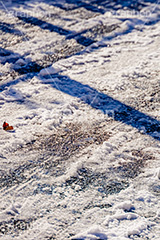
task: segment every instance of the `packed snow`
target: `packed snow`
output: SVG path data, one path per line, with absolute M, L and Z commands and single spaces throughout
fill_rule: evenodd
M 7 240 L 38 239 L 107 240 L 147 239 L 160 240 L 160 109 L 160 23 L 160 1 L 72 1 L 68 0 L 44 1 L 35 0 L 29 1 L 0 1 L 0 117 L 1 121 L 0 136 L 0 239 Z M 2 126 L 5 121 L 15 128 L 11 131 L 4 131 Z

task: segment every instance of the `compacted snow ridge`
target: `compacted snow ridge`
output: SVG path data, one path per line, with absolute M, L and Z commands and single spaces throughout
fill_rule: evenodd
M 97 240 L 160 240 L 160 49 L 160 2 L 152 0 L 123 1 L 67 0 L 44 1 L 36 0 L 20 1 L 9 0 L 0 2 L 0 239 L 5 240 L 53 240 Z M 13 131 L 3 131 L 3 121 L 14 127 Z

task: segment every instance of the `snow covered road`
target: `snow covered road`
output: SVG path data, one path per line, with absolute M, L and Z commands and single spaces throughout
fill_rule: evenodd
M 0 128 L 0 239 L 6 240 L 39 239 L 74 239 L 80 240 L 84 239 L 119 240 L 129 239 L 138 240 L 142 239 L 159 240 L 160 236 L 160 202 L 160 69 L 160 27 L 159 20 L 160 6 L 158 1 L 73 1 L 69 0 L 45 1 L 0 1 L 0 111 L 1 127 L 4 120 L 15 127 L 13 132 L 7 132 Z

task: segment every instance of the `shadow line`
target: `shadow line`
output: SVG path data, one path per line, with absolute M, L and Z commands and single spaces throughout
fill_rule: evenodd
M 89 11 L 91 11 L 97 13 L 103 14 L 107 11 L 112 11 L 110 10 L 116 11 L 124 8 L 128 10 L 140 11 L 141 9 L 145 7 L 149 4 L 153 3 L 157 4 L 157 0 L 149 0 L 139 1 L 133 0 L 135 1 L 121 0 L 89 0 L 91 1 L 85 0 L 66 0 L 63 2 L 59 1 L 53 2 L 54 1 L 49 1 L 49 4 L 60 8 L 67 11 L 74 10 L 82 7 Z
M 57 90 L 76 98 L 95 109 L 102 111 L 105 115 L 110 116 L 116 121 L 124 123 L 135 128 L 140 131 L 143 131 L 143 133 L 149 135 L 155 139 L 160 141 L 160 121 L 148 115 L 137 110 L 132 107 L 125 104 L 107 95 L 102 92 L 100 92 L 86 84 L 86 85 L 71 79 L 67 76 L 65 76 L 58 74 L 48 75 L 43 78 L 39 78 L 41 83 L 49 85 Z M 26 81 L 36 75 L 33 73 L 28 73 L 28 74 L 23 77 L 14 80 L 4 84 L 0 84 L 0 89 L 2 92 L 5 87 L 13 86 L 17 84 L 21 81 Z M 5 52 L 7 53 L 3 52 L 4 55 L 9 55 L 8 51 Z M 18 70 L 19 72 L 24 71 L 22 69 Z M 37 64 L 34 61 L 33 64 Z M 24 67 L 25 72 L 27 71 Z M 53 79 L 50 81 L 51 77 Z
M 23 74 L 34 73 L 32 72 L 36 73 L 40 71 L 40 70 L 44 68 L 37 63 L 33 61 L 27 62 L 27 60 L 25 64 L 25 57 L 21 56 L 21 55 L 10 50 L 5 49 L 0 47 L 0 63 L 4 65 L 4 64 L 8 62 L 9 63 L 13 63 L 13 69 L 14 71 L 19 73 L 21 75 Z M 18 60 L 20 59 L 24 60 L 24 65 L 22 65 L 16 64 L 17 60 Z
M 31 16 L 26 16 L 28 17 L 17 15 L 18 19 L 26 23 L 34 25 L 39 27 L 44 30 L 49 30 L 51 32 L 55 32 L 61 35 L 68 36 L 70 36 L 70 39 L 73 38 L 80 44 L 86 47 L 90 45 L 95 42 L 95 41 L 90 38 L 84 37 L 86 36 L 81 36 L 82 33 L 75 33 L 75 32 L 64 29 L 61 27 L 54 25 L 43 20 L 41 20 L 35 17 Z M 78 36 L 76 39 L 75 36 Z
M 132 1 L 126 0 L 88 0 L 62 0 L 64 1 L 59 0 L 55 1 L 49 0 L 44 0 L 40 1 L 43 2 L 53 6 L 58 7 L 64 10 L 69 11 L 75 10 L 79 8 L 84 8 L 89 11 L 91 11 L 97 13 L 103 14 L 108 10 L 118 10 L 124 8 L 139 11 L 144 7 L 148 6 L 148 4 L 152 4 L 153 3 L 157 4 L 158 3 L 157 0 L 145 0 L 141 1 L 133 0 Z M 19 7 L 23 5 L 28 8 L 31 7 L 27 4 L 33 1 L 29 0 L 12 0 L 12 3 L 17 5 Z M 38 0 L 36 1 L 36 0 L 33 2 L 39 2 Z
M 0 22 L 0 31 L 11 34 L 19 36 L 21 36 L 25 34 L 23 33 L 17 29 L 15 29 L 13 24 L 9 24 L 4 22 Z
M 93 88 L 88 85 L 85 85 L 81 83 L 71 79 L 67 76 L 65 76 L 58 74 L 53 75 L 49 75 L 45 77 L 44 84 L 50 84 L 54 88 L 62 92 L 71 96 L 79 99 L 83 102 L 89 105 L 93 108 L 101 111 L 105 114 L 114 118 L 115 121 L 121 122 L 131 126 L 144 133 L 160 141 L 160 136 L 156 133 L 160 133 L 160 121 L 127 105 L 107 95 L 102 92 L 100 92 Z M 49 78 L 53 77 L 51 83 Z M 45 81 L 47 77 L 49 81 Z M 43 79 L 41 79 L 41 80 L 43 84 Z M 54 78 L 54 84 L 53 82 Z
M 95 109 L 100 110 L 106 115 L 114 113 L 114 120 L 124 123 L 135 128 L 140 131 L 143 130 L 145 134 L 146 134 L 160 141 L 160 137 L 156 133 L 160 133 L 160 121 L 129 106 L 103 93 L 96 90 L 88 85 L 85 85 L 81 83 L 71 79 L 69 77 L 60 75 L 61 74 L 57 74 L 52 76 L 54 78 L 55 82 L 50 83 L 49 80 L 43 84 L 50 84 L 54 88 L 62 92 L 71 96 L 79 99 L 90 106 Z M 46 29 L 52 32 L 56 32 L 61 35 L 72 38 L 72 33 L 74 38 L 75 36 L 73 32 L 51 24 L 33 17 L 18 17 L 23 21 L 34 25 L 39 26 L 43 29 Z M 24 74 L 34 72 L 34 73 L 38 72 L 44 68 L 35 62 L 31 62 L 26 65 L 19 68 L 14 69 L 20 74 Z M 2 58 L 2 64 L 9 62 L 15 63 L 19 58 L 23 58 L 22 56 L 18 55 L 12 58 L 10 57 L 16 53 L 0 48 L 0 55 Z M 83 38 L 82 40 L 77 38 L 77 42 L 79 41 L 84 46 L 89 46 L 92 42 L 92 40 L 82 36 L 79 36 Z M 3 89 L 4 86 L 16 85 L 20 80 L 15 80 L 0 86 Z M 95 1 L 95 4 L 101 4 L 103 1 Z M 84 3 L 84 1 L 76 1 L 75 2 Z M 68 3 L 73 3 L 74 1 L 68 1 Z M 91 40 L 91 43 L 86 43 Z M 48 78 L 52 77 L 49 74 Z M 127 29 L 126 33 L 127 35 L 128 31 Z

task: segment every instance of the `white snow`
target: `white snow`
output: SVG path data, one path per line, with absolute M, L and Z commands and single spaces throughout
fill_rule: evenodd
M 41 75 L 39 76 L 43 76 L 44 78 L 44 76 L 58 73 L 60 70 L 61 69 L 54 69 L 53 67 L 49 67 L 49 68 L 42 69 L 39 74 Z M 52 80 L 52 79 L 51 78 L 51 80 Z
M 45 1 L 29 1 L 28 5 L 6 1 L 5 5 L 8 11 L 13 11 L 13 16 L 9 18 L 5 8 L 1 3 L 0 22 L 13 24 L 15 28 L 24 33 L 20 36 L 1 31 L 0 42 L 0 103 L 0 182 L 1 186 L 0 199 L 0 239 L 6 240 L 41 239 L 77 239 L 93 240 L 97 239 L 110 240 L 145 239 L 160 240 L 160 234 L 160 182 L 160 134 L 158 130 L 148 134 L 146 124 L 138 129 L 122 121 L 116 121 L 115 112 L 120 110 L 121 106 L 125 104 L 145 114 L 143 118 L 139 119 L 139 124 L 148 121 L 146 116 L 150 116 L 160 124 L 159 77 L 160 58 L 159 44 L 160 40 L 159 3 L 155 4 L 150 2 L 136 16 L 131 9 L 107 12 L 103 14 L 93 13 L 87 18 L 81 16 L 79 10 L 66 11 L 57 6 L 51 5 Z M 98 25 L 106 25 L 118 24 L 118 28 L 109 33 L 105 33 L 94 43 L 75 54 L 51 64 L 37 72 L 18 74 L 18 71 L 29 63 L 43 58 L 47 52 L 53 53 L 56 46 L 63 45 L 66 40 L 66 35 L 46 29 L 49 23 L 72 32 L 69 37 Z M 38 11 L 44 13 L 54 13 L 54 18 L 43 18 L 45 23 L 41 27 L 33 24 L 24 23 L 16 17 L 16 11 L 26 13 L 30 12 L 33 17 L 41 18 Z M 97 129 L 102 137 L 106 131 L 109 135 L 99 145 L 95 140 L 90 144 L 86 144 L 93 139 Z M 14 127 L 14 131 L 7 132 L 2 129 L 4 120 Z M 12 221 L 22 221 L 26 228 L 18 227 Z M 99 99 L 105 96 L 112 98 L 102 107 L 103 99 Z M 51 144 L 54 154 L 45 150 L 46 144 Z M 91 136 L 80 139 L 83 134 L 90 133 L 90 129 L 94 129 Z M 76 136 L 78 131 L 80 135 L 69 144 L 70 140 L 69 136 Z M 73 38 L 69 43 L 71 48 L 78 42 Z M 11 54 L 1 54 L 1 50 L 6 48 Z M 62 153 L 66 146 L 70 148 L 64 157 Z M 85 142 L 86 146 L 74 152 L 75 145 L 83 147 Z M 84 14 L 90 11 L 82 7 L 80 12 Z M 55 138 L 49 143 L 47 141 L 53 134 Z M 63 1 L 53 1 L 61 5 Z M 8 186 L 3 185 L 4 181 Z

